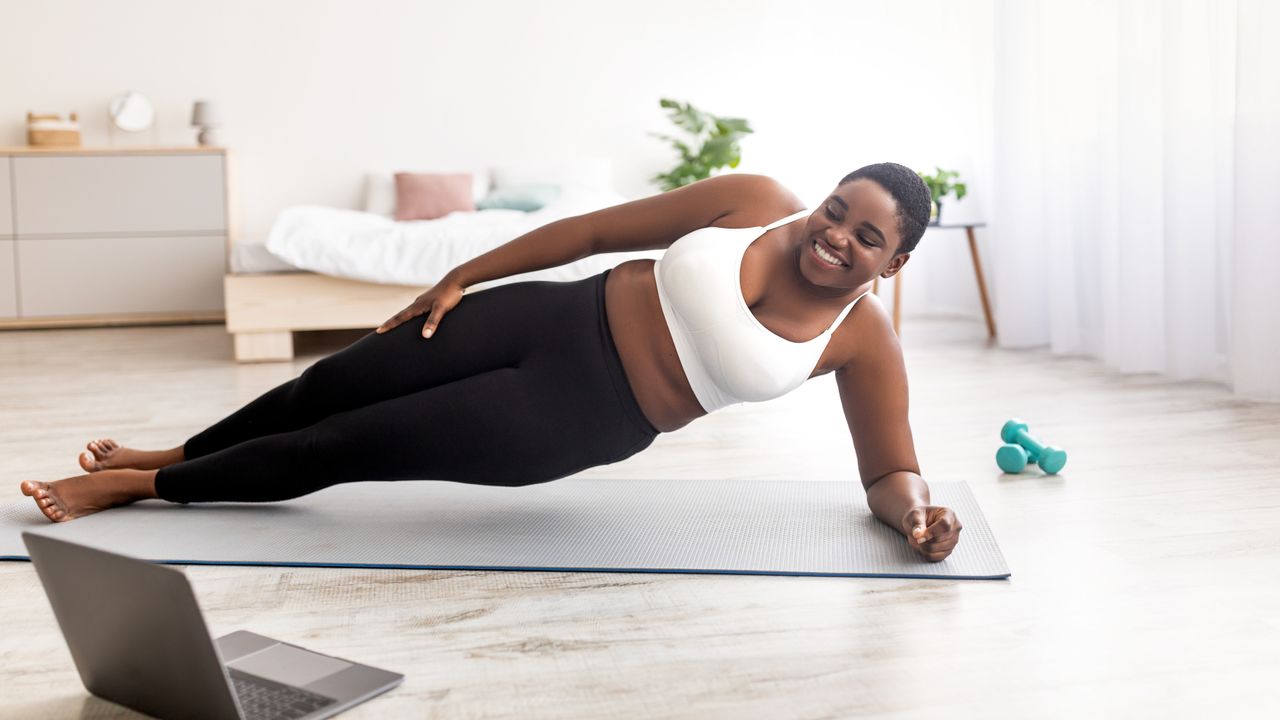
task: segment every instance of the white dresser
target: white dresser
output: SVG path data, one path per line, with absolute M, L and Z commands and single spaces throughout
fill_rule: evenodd
M 232 218 L 229 206 L 229 155 L 225 148 L 100 148 L 46 149 L 0 147 L 0 328 L 219 320 L 223 318 L 223 284 Z

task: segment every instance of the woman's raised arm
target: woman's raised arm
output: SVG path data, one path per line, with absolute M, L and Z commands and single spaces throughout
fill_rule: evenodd
M 731 174 L 710 178 L 667 192 L 548 223 L 453 268 L 435 285 L 377 329 L 380 334 L 416 316 L 430 315 L 423 329 L 423 337 L 430 337 L 444 314 L 457 305 L 465 288 L 479 283 L 566 264 L 600 253 L 663 249 L 688 232 L 710 225 L 728 214 L 758 205 L 777 204 L 779 193 L 791 194 L 767 175 Z

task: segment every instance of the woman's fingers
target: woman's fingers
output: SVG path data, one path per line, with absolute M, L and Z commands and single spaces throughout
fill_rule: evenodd
M 927 528 L 923 534 L 916 538 L 918 544 L 924 547 L 930 547 L 949 542 L 953 544 L 957 540 L 962 527 L 957 524 L 945 528 L 934 525 Z
M 423 329 L 423 336 L 429 338 L 438 328 L 443 316 L 457 305 L 458 301 L 448 297 L 441 297 L 433 302 L 430 309 L 430 313 Z
M 392 316 L 376 329 L 376 333 L 380 334 L 394 328 L 403 322 L 401 318 L 403 311 Z
M 408 307 L 394 315 L 377 328 L 376 332 L 380 334 L 393 329 L 404 322 L 422 313 L 415 304 Z
M 949 508 L 938 508 L 932 523 L 928 524 L 924 532 L 919 536 L 923 541 L 938 540 L 958 532 L 961 526 L 954 514 Z
M 917 545 L 919 552 L 926 553 L 944 551 L 949 551 L 955 547 L 958 543 L 958 535 L 941 540 L 920 543 Z
M 960 528 L 956 528 L 945 536 L 915 543 L 916 550 L 927 560 L 935 562 L 946 558 L 954 549 L 958 543 L 959 539 Z
M 922 531 L 913 533 L 913 538 L 920 544 L 935 543 L 956 537 L 962 528 L 962 524 L 951 509 L 943 507 L 930 507 L 930 521 Z
M 424 323 L 422 334 L 424 338 L 430 338 L 435 330 L 443 313 L 438 303 L 432 304 L 432 309 L 425 324 Z
M 946 558 L 954 549 L 956 542 L 952 541 L 947 543 L 933 544 L 916 547 L 917 552 L 927 560 L 934 562 L 939 561 Z
M 940 506 L 919 506 L 910 509 L 903 517 L 901 524 L 906 535 L 909 545 L 926 559 L 933 562 L 939 561 L 948 556 L 957 544 L 963 525 L 952 509 Z

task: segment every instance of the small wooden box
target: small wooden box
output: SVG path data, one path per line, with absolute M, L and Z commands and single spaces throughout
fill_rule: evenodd
M 27 112 L 27 142 L 29 146 L 48 147 L 80 147 L 81 139 L 76 113 L 72 112 L 68 121 L 63 121 L 57 114 L 43 115 L 37 115 Z M 43 124 L 58 124 L 64 127 L 39 127 Z

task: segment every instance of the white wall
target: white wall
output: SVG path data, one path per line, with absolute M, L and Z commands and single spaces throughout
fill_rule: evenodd
M 486 164 L 515 155 L 601 154 L 613 159 L 617 189 L 633 198 L 657 192 L 646 178 L 674 164 L 674 152 L 645 132 L 673 130 L 657 103 L 660 96 L 686 100 L 714 113 L 747 117 L 757 132 L 745 141 L 742 171 L 775 175 L 811 204 L 821 199 L 842 175 L 866 163 L 891 160 L 919 168 L 940 164 L 976 173 L 986 147 L 990 96 L 990 2 L 707 1 L 575 2 L 571 0 L 442 2 L 398 0 L 326 1 L 0 0 L 0 146 L 25 144 L 25 112 L 79 112 L 85 145 L 108 145 L 107 102 L 129 88 L 148 96 L 158 108 L 156 131 L 138 136 L 114 135 L 114 145 L 193 144 L 195 132 L 188 124 L 192 100 L 205 97 L 220 102 L 228 121 L 222 137 L 238 156 L 237 190 L 242 234 L 262 238 L 279 209 L 300 202 L 359 207 L 362 171 L 372 168 L 424 168 L 450 162 Z M 976 295 L 961 233 L 927 236 L 911 264 L 904 305 L 907 315 L 930 309 L 978 314 Z M 982 216 L 980 186 L 970 207 L 954 209 Z

